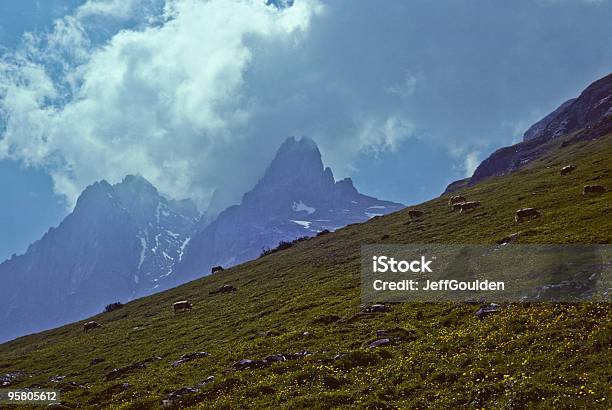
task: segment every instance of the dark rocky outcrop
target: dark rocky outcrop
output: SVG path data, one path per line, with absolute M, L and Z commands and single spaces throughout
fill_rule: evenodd
M 210 355 L 208 352 L 201 351 L 183 355 L 177 360 L 171 363 L 172 368 L 173 367 L 177 367 L 187 362 L 195 360 L 201 358 L 206 357 Z
M 489 304 L 491 305 L 484 306 L 478 309 L 475 313 L 478 319 L 482 320 L 491 315 L 500 311 L 500 306 L 496 304 Z
M 13 371 L 0 376 L 0 387 L 7 387 L 11 385 L 12 383 L 25 377 L 26 375 L 24 372 L 20 371 Z
M 491 177 L 501 176 L 517 170 L 525 165 L 555 149 L 561 149 L 579 141 L 593 140 L 612 132 L 612 73 L 590 84 L 577 98 L 567 101 L 544 118 L 530 127 L 524 134 L 523 141 L 511 146 L 500 148 L 483 161 L 475 170 L 471 178 L 453 182 L 447 186 L 444 194 L 451 193 Z M 561 137 L 565 138 L 561 144 L 549 144 L 549 142 Z

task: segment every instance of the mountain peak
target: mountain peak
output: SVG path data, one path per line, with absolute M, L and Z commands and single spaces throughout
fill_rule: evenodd
M 157 189 L 145 178 L 139 174 L 127 174 L 121 182 L 114 185 L 115 188 L 120 187 L 125 189 L 129 189 L 133 191 L 144 192 L 149 192 L 157 194 Z
M 93 183 L 85 188 L 78 198 L 75 207 L 75 211 L 85 208 L 91 205 L 98 207 L 103 203 L 106 203 L 105 198 L 115 201 L 113 187 L 105 180 L 101 180 Z
M 320 152 L 317 145 L 312 139 L 305 137 L 298 139 L 292 136 L 286 139 L 280 146 L 260 183 L 265 186 L 269 185 L 282 186 L 293 185 L 297 184 L 302 185 L 317 185 L 323 182 L 333 183 L 333 178 L 328 182 L 331 172 L 325 172 Z

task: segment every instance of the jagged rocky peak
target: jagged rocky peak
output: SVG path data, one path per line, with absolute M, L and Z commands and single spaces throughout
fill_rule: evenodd
M 288 137 L 280 147 L 262 179 L 261 183 L 277 183 L 281 182 L 290 183 L 296 182 L 303 183 L 308 183 L 333 182 L 333 175 L 330 168 L 324 168 L 320 152 L 316 144 L 312 139 L 305 137 L 298 139 L 294 137 Z
M 255 258 L 265 249 L 275 248 L 281 241 L 290 241 L 303 236 L 313 236 L 324 230 L 332 231 L 352 223 L 362 222 L 374 217 L 402 209 L 402 204 L 377 199 L 358 193 L 350 177 L 336 182 L 331 168 L 324 167 L 319 149 L 312 139 L 304 137 L 300 139 L 289 137 L 280 147 L 265 174 L 253 189 L 244 195 L 241 203 L 226 209 L 192 238 L 185 251 L 185 256 L 177 267 L 176 274 L 184 281 L 210 272 L 210 268 L 217 265 L 230 266 Z
M 86 187 L 80 195 L 77 200 L 74 211 L 77 212 L 93 207 L 97 208 L 109 202 L 115 203 L 117 200 L 113 187 L 105 180 L 100 180 Z
M 112 186 L 124 202 L 128 203 L 131 201 L 137 200 L 159 198 L 159 192 L 147 179 L 140 175 L 130 175 L 125 176 L 122 181 Z
M 336 187 L 337 190 L 343 195 L 348 195 L 352 196 L 354 195 L 358 195 L 358 191 L 357 190 L 354 186 L 353 182 L 351 178 L 347 177 L 335 183 Z

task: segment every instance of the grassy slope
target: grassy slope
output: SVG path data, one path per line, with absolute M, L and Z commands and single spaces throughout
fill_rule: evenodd
M 15 386 L 38 384 L 53 386 L 47 379 L 58 374 L 87 385 L 64 394 L 63 401 L 69 405 L 147 408 L 160 404 L 168 392 L 196 384 L 212 374 L 217 379 L 186 398 L 183 404 L 206 408 L 241 407 L 326 407 L 333 406 L 385 408 L 385 403 L 411 408 L 464 406 L 489 408 L 568 407 L 610 408 L 611 309 L 605 304 L 511 306 L 481 322 L 474 317 L 474 306 L 445 304 L 396 304 L 390 313 L 351 320 L 359 310 L 359 248 L 363 243 L 491 243 L 511 233 L 521 231 L 520 243 L 612 243 L 612 192 L 587 200 L 580 196 L 582 185 L 596 182 L 612 188 L 612 134 L 603 139 L 564 148 L 512 175 L 487 181 L 462 192 L 471 199 L 482 201 L 482 207 L 467 216 L 449 212 L 446 196 L 419 205 L 427 214 L 421 221 L 410 221 L 406 210 L 300 243 L 291 248 L 153 296 L 134 301 L 121 310 L 93 318 L 105 327 L 85 334 L 81 322 L 0 345 L 0 369 L 25 371 L 32 375 Z M 303 349 L 318 352 L 313 356 L 246 371 L 227 371 L 235 361 L 245 358 L 258 359 L 278 352 L 295 352 Z M 362 349 L 364 343 L 375 338 L 375 330 L 399 327 L 416 333 L 416 340 L 377 350 Z M 115 381 L 106 382 L 103 375 L 111 369 L 158 355 L 164 358 Z M 517 226 L 513 221 L 514 210 L 529 206 L 542 210 L 545 217 Z M 201 350 L 209 351 L 212 355 L 174 368 L 168 364 L 183 354 Z M 169 306 L 182 298 L 194 302 L 193 312 L 175 316 Z M 225 283 L 233 283 L 239 292 L 211 296 L 207 293 Z M 579 167 L 571 176 L 559 177 L 560 166 L 575 162 Z M 114 394 L 113 387 L 127 381 L 132 387 Z M 343 319 L 328 325 L 322 319 L 334 315 Z M 350 353 L 341 360 L 326 361 L 341 352 Z M 89 363 L 94 356 L 107 361 L 90 367 Z M 277 336 L 257 336 L 261 331 L 276 331 Z

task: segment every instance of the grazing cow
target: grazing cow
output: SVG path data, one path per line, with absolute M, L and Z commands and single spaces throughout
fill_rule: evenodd
M 517 209 L 515 216 L 515 222 L 518 223 L 522 222 L 524 220 L 529 220 L 537 218 L 541 216 L 541 213 L 537 210 L 533 208 L 523 208 L 518 210 Z
M 413 209 L 412 209 L 408 211 L 408 214 L 410 218 L 417 218 L 423 216 L 424 212 L 424 211 Z
M 192 309 L 192 304 L 185 300 L 181 301 L 180 301 L 173 303 L 173 309 L 175 314 L 181 312 L 187 311 L 191 311 Z
M 470 202 L 466 202 L 458 204 L 459 206 L 460 213 L 465 213 L 473 211 L 475 209 L 480 206 L 480 202 L 478 201 L 468 201 Z
M 91 321 L 84 324 L 83 328 L 85 332 L 101 327 L 98 323 L 94 321 Z
M 464 196 L 458 195 L 456 196 L 452 196 L 449 200 L 449 206 L 455 210 L 453 206 L 457 204 L 463 203 L 467 202 L 467 200 Z
M 214 266 L 216 267 L 212 267 L 211 272 L 212 274 L 216 274 L 215 273 L 224 271 L 224 268 L 221 266 Z
M 582 194 L 583 196 L 592 195 L 599 195 L 605 193 L 606 190 L 604 186 L 600 185 L 584 185 Z
M 209 292 L 209 294 L 211 294 L 228 293 L 237 291 L 237 289 L 233 286 L 229 284 L 224 284 L 224 285 L 217 289 L 217 290 Z
M 562 176 L 567 175 L 574 171 L 576 168 L 576 166 L 572 165 L 568 165 L 561 168 L 560 173 Z

